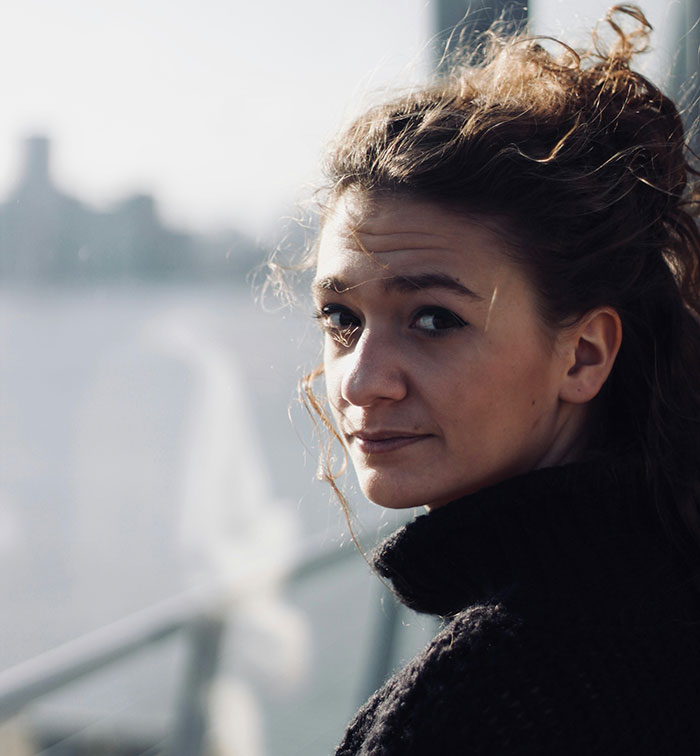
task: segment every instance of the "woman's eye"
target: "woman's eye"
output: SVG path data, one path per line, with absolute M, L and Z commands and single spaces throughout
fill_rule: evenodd
M 346 308 L 335 305 L 329 305 L 323 307 L 321 311 L 324 321 L 330 326 L 341 330 L 354 327 L 358 324 L 358 319 Z
M 446 309 L 442 308 L 431 307 L 422 309 L 417 313 L 412 322 L 411 327 L 425 332 L 431 335 L 435 335 L 448 330 L 465 327 L 467 323 L 454 313 Z
M 324 329 L 336 340 L 343 344 L 348 344 L 354 334 L 360 326 L 360 320 L 350 310 L 343 306 L 337 305 L 327 305 L 321 308 L 317 316 L 321 321 Z

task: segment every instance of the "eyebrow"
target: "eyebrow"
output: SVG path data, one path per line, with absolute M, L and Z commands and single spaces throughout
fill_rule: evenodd
M 482 297 L 450 276 L 439 273 L 421 273 L 423 274 L 394 276 L 381 279 L 386 292 L 396 291 L 401 292 L 408 292 L 429 289 L 446 289 L 476 300 L 482 300 Z M 315 280 L 312 285 L 312 292 L 316 294 L 329 291 L 342 295 L 356 287 L 335 276 L 330 276 Z

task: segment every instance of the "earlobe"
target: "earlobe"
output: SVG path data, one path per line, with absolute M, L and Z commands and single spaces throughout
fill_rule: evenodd
M 565 352 L 567 358 L 566 373 L 562 380 L 560 399 L 577 404 L 581 404 L 592 400 L 599 392 L 610 374 L 622 341 L 622 327 L 620 317 L 614 309 L 607 307 L 600 307 L 586 314 L 567 334 Z

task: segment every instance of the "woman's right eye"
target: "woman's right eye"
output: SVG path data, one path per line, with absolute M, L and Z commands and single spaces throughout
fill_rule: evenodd
M 317 316 L 321 321 L 323 328 L 336 340 L 342 344 L 347 345 L 354 334 L 360 328 L 360 320 L 348 308 L 341 305 L 330 304 L 322 307 L 318 312 Z

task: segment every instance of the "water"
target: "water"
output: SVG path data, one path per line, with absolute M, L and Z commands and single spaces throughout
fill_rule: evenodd
M 339 506 L 329 502 L 328 492 L 313 480 L 315 459 L 303 450 L 311 435 L 300 411 L 294 428 L 287 417 L 297 377 L 318 359 L 318 338 L 311 319 L 301 314 L 265 314 L 245 288 L 111 287 L 86 289 L 10 289 L 0 292 L 0 583 L 6 607 L 0 646 L 0 667 L 7 667 L 173 594 L 194 583 L 222 576 L 238 579 L 259 565 L 282 562 L 319 536 L 331 545 L 347 539 Z M 223 755 L 328 754 L 356 705 L 379 594 L 376 584 L 359 557 L 284 594 L 262 594 L 233 618 L 212 703 L 214 739 Z M 35 706 L 32 717 L 43 722 L 71 722 L 81 738 L 91 731 L 165 733 L 170 723 L 182 667 L 182 647 L 175 643 Z M 396 525 L 356 502 L 371 537 Z M 419 645 L 431 628 L 411 620 Z

